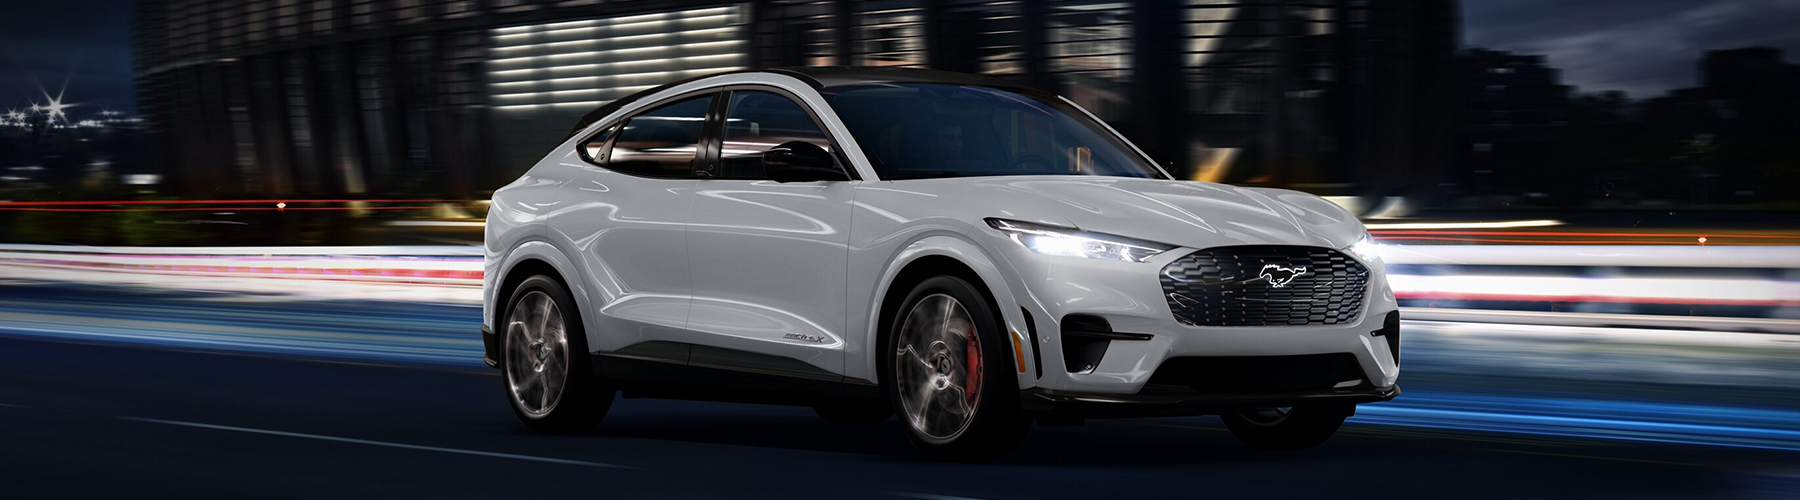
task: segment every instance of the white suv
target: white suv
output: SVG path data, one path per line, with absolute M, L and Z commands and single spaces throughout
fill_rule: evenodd
M 618 390 L 626 395 L 806 405 L 831 422 L 873 424 L 899 412 L 913 443 L 931 457 L 985 459 L 1009 451 L 1034 419 L 1042 425 L 1081 423 L 1086 418 L 1219 414 L 1240 439 L 1263 448 L 1301 448 L 1325 441 L 1358 405 L 1398 395 L 1399 317 L 1377 250 L 1353 215 L 1321 198 L 1299 192 L 1176 180 L 1106 125 L 1065 99 L 999 79 L 918 69 L 810 68 L 726 73 L 670 84 L 609 103 L 588 115 L 568 138 L 518 180 L 495 192 L 487 221 L 483 335 L 489 364 L 502 370 L 510 406 L 531 429 L 548 432 L 582 432 L 600 421 Z

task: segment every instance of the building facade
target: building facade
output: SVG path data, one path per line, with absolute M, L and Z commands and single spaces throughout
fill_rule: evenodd
M 1565 150 L 1571 137 L 1572 100 L 1575 88 L 1561 83 L 1559 70 L 1547 66 L 1544 56 L 1512 54 L 1508 52 L 1474 48 L 1461 55 L 1462 90 L 1462 143 L 1458 148 L 1461 170 L 1454 178 L 1463 196 L 1492 198 L 1487 204 L 1499 204 L 1515 198 L 1542 199 L 1553 195 L 1550 191 L 1567 190 L 1566 184 L 1576 176 L 1568 175 Z
M 562 139 L 579 116 L 604 102 L 675 79 L 732 69 L 812 65 L 916 66 L 985 74 L 1019 80 L 1066 96 L 1099 115 L 1185 178 L 1288 186 L 1322 192 L 1388 194 L 1429 187 L 1450 162 L 1457 97 L 1454 86 L 1458 20 L 1454 0 L 1000 0 L 763 0 L 732 2 L 689 0 L 141 0 L 137 11 L 140 105 L 150 131 L 151 160 L 164 166 L 175 190 L 190 195 L 254 194 L 296 196 L 393 193 L 476 196 L 514 178 Z

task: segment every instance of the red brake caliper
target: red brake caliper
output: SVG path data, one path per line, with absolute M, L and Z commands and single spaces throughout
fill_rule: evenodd
M 977 333 L 972 324 L 968 331 L 966 353 L 967 381 L 964 396 L 967 407 L 974 407 L 982 384 L 981 355 L 979 342 Z

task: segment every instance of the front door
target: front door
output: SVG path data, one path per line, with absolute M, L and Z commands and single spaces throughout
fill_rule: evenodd
M 825 379 L 842 372 L 844 346 L 848 248 L 853 182 L 835 181 L 777 183 L 763 175 L 762 152 L 789 141 L 808 141 L 832 151 L 833 145 L 811 114 L 786 95 L 766 90 L 732 90 L 723 115 L 717 160 L 709 163 L 696 187 L 689 216 L 688 249 L 694 295 L 687 329 L 704 338 L 706 347 L 695 347 L 690 364 Z

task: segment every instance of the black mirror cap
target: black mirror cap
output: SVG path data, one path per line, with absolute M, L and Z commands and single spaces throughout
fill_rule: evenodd
M 838 166 L 833 156 L 824 149 L 812 143 L 801 141 L 791 141 L 771 148 L 763 154 L 763 162 L 766 174 L 771 180 L 779 182 L 842 181 L 850 179 Z

